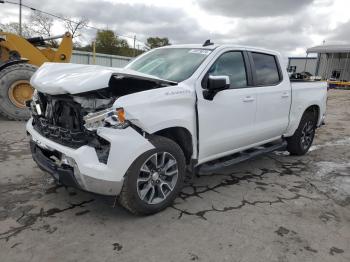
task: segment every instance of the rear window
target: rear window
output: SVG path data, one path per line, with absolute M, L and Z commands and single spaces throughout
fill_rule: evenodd
M 277 65 L 275 56 L 266 54 L 258 53 L 252 53 L 252 57 L 254 62 L 255 68 L 255 73 L 256 77 L 255 84 L 258 85 L 263 86 L 274 85 L 280 82 L 280 77 L 279 70 Z

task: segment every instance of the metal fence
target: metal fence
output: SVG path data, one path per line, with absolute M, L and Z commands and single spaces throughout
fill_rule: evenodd
M 96 53 L 95 60 L 95 64 L 98 65 L 113 67 L 123 67 L 133 58 L 129 57 L 111 55 Z M 71 62 L 71 63 L 84 64 L 93 64 L 93 53 L 89 52 L 82 51 L 78 51 L 74 50 L 72 55 Z

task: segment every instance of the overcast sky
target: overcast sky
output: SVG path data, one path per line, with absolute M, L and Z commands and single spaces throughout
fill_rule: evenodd
M 286 56 L 304 56 L 306 48 L 316 45 L 320 45 L 325 40 L 327 44 L 350 43 L 350 0 L 170 0 L 86 0 L 82 1 L 74 0 L 23 0 L 24 4 L 52 13 L 77 17 L 85 17 L 89 19 L 91 25 L 101 28 L 113 29 L 116 33 L 129 36 L 136 35 L 142 42 L 149 36 L 168 37 L 173 44 L 180 43 L 202 43 L 209 38 L 216 43 L 227 43 L 259 46 L 280 51 Z M 7 4 L 0 5 L 1 14 L 0 23 L 5 23 L 18 21 L 18 7 Z M 82 41 L 89 42 L 96 32 L 92 29 L 85 31 Z M 61 34 L 63 29 L 56 23 L 54 34 Z

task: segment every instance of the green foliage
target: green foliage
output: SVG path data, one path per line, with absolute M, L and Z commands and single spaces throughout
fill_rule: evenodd
M 141 54 L 143 52 L 142 50 L 138 50 L 131 48 L 126 40 L 122 39 L 121 39 L 111 30 L 99 30 L 96 35 L 95 45 L 97 53 L 101 53 L 115 55 L 126 56 L 130 57 Z M 93 48 L 91 44 L 83 47 L 79 47 L 75 49 L 77 50 L 93 52 Z
M 100 53 L 107 53 L 111 54 L 115 52 L 116 48 L 118 48 L 120 43 L 119 42 L 113 31 L 109 30 L 102 30 L 97 32 L 96 39 L 95 44 L 96 42 L 96 51 Z
M 164 46 L 171 45 L 168 38 L 167 37 L 163 38 L 157 37 L 151 37 L 147 38 L 147 43 L 148 47 L 152 49 L 155 48 Z

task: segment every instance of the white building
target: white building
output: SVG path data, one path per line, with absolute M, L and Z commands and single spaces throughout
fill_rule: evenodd
M 288 67 L 289 71 L 298 73 L 306 71 L 313 75 L 320 76 L 324 80 L 330 79 L 334 80 L 343 81 L 350 81 L 350 45 L 323 45 L 312 47 L 307 49 L 307 57 L 290 57 L 288 60 Z M 309 54 L 316 54 L 316 57 L 310 57 Z
M 322 46 L 317 46 L 307 49 L 307 54 L 313 53 L 317 53 L 317 58 L 316 75 L 320 76 L 324 79 L 331 79 L 343 81 L 350 81 L 350 66 L 349 61 L 350 45 L 320 45 Z

